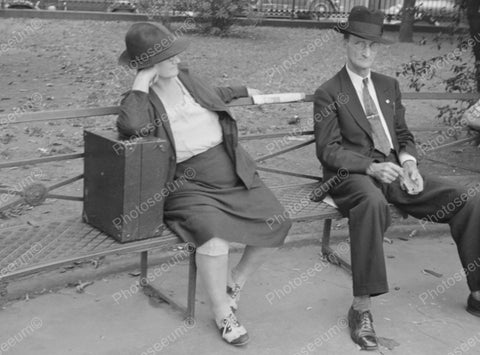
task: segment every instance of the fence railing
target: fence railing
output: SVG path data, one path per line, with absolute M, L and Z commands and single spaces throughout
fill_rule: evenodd
M 348 14 L 353 7 L 359 5 L 363 5 L 371 8 L 380 10 L 389 15 L 398 15 L 401 10 L 403 4 L 403 0 L 251 0 L 251 7 L 264 12 L 285 12 L 289 13 L 302 12 L 324 12 L 328 14 Z M 433 16 L 439 17 L 452 16 L 458 12 L 458 8 L 456 5 L 456 0 L 417 0 L 416 5 L 418 8 L 418 12 L 428 13 Z
M 387 21 L 396 20 L 400 20 L 403 4 L 403 0 L 249 0 L 249 9 L 246 11 L 256 12 L 267 17 L 276 17 L 307 18 L 318 20 L 326 18 L 342 18 L 347 17 L 350 11 L 354 6 L 363 5 L 373 9 L 377 9 L 383 11 L 387 16 Z M 459 8 L 458 3 L 462 0 L 417 0 L 416 5 L 417 9 L 416 18 L 418 20 L 434 21 L 451 20 L 457 16 L 459 12 Z M 172 4 L 174 9 L 178 11 L 194 11 L 196 5 L 200 0 L 165 0 Z

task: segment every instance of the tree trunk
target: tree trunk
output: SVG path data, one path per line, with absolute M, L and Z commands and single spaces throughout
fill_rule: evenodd
M 413 42 L 413 28 L 415 12 L 415 4 L 416 0 L 405 0 L 402 9 L 402 20 L 399 33 L 399 42 Z
M 477 84 L 477 92 L 480 92 L 480 11 L 480 1 L 476 0 L 467 0 L 466 4 L 467 6 L 467 17 L 469 24 L 470 34 L 474 42 L 473 47 L 473 51 L 475 58 L 475 76 Z
M 367 7 L 371 10 L 379 10 L 380 8 L 380 1 L 382 0 L 368 0 L 368 5 Z

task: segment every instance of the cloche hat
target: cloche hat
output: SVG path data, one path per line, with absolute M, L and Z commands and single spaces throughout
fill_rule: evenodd
M 175 56 L 185 50 L 189 46 L 189 41 L 182 37 L 175 36 L 168 29 L 161 25 L 147 22 L 140 22 L 132 25 L 127 32 L 125 39 L 126 49 L 119 57 L 119 64 L 128 66 L 133 69 L 139 69 L 146 68 Z

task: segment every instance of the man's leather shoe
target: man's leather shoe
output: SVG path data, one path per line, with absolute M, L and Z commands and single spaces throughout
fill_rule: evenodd
M 348 313 L 348 319 L 351 337 L 353 341 L 357 344 L 364 350 L 374 350 L 378 349 L 378 344 L 376 335 L 373 326 L 373 320 L 370 311 L 360 312 L 355 310 L 351 307 Z
M 467 312 L 478 317 L 480 317 L 480 301 L 477 300 L 470 294 L 468 298 L 467 305 Z

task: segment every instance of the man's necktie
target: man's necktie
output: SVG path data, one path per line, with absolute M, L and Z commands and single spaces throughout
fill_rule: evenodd
M 363 88 L 362 90 L 363 100 L 366 116 L 371 126 L 374 145 L 375 149 L 387 156 L 390 154 L 391 146 L 377 110 L 374 102 L 369 92 L 368 87 L 368 77 L 363 80 Z

